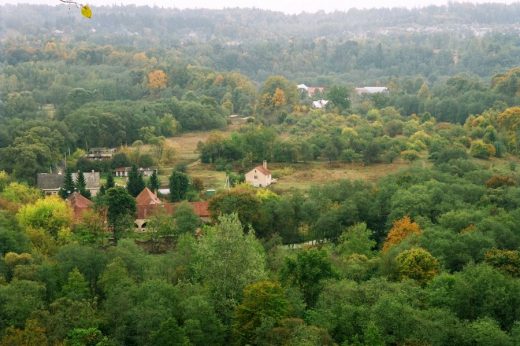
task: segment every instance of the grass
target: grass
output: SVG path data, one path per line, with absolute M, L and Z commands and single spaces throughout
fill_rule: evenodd
M 397 160 L 390 164 L 378 164 L 366 165 L 355 163 L 350 164 L 344 163 L 337 163 L 331 164 L 324 162 L 313 162 L 302 164 L 295 164 L 287 165 L 273 164 L 269 167 L 275 176 L 278 176 L 278 182 L 274 185 L 274 189 L 281 192 L 293 189 L 307 190 L 314 185 L 319 185 L 328 182 L 345 179 L 352 180 L 362 180 L 372 182 L 376 181 L 383 177 L 408 167 L 412 166 L 411 163 L 401 160 Z M 419 161 L 412 165 L 420 165 L 427 164 L 424 161 Z

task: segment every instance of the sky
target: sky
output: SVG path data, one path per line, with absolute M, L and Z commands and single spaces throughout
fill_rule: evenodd
M 193 8 L 206 8 L 217 9 L 233 7 L 242 7 L 268 9 L 276 11 L 280 11 L 291 14 L 305 12 L 315 12 L 321 10 L 328 12 L 339 10 L 347 11 L 350 8 L 360 8 L 405 7 L 409 8 L 422 7 L 430 5 L 443 5 L 449 2 L 446 0 L 343 0 L 127 0 L 123 1 L 111 0 L 79 0 L 81 3 L 86 2 L 90 5 L 94 6 L 99 5 L 126 5 L 131 4 L 178 8 L 178 9 Z M 33 4 L 60 4 L 59 0 L 0 0 L 0 4 L 28 3 Z M 504 3 L 511 3 L 520 2 L 520 0 L 473 0 L 471 1 L 455 1 L 458 2 L 487 3 L 485 2 Z

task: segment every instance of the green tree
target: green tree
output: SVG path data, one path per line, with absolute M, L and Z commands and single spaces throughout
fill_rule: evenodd
M 303 294 L 305 302 L 309 307 L 314 307 L 318 297 L 323 287 L 323 280 L 336 277 L 335 273 L 325 251 L 315 249 L 299 251 L 296 258 L 286 258 L 285 263 L 281 274 L 283 283 L 299 288 Z
M 196 229 L 198 228 L 201 223 L 200 219 L 195 213 L 191 205 L 187 202 L 183 202 L 176 208 L 175 212 L 174 217 L 176 233 L 180 235 L 186 233 L 190 234 L 194 234 Z
M 366 223 L 360 223 L 350 227 L 345 231 L 344 231 L 339 240 L 338 244 L 335 251 L 344 256 L 349 256 L 353 254 L 358 254 L 368 256 L 372 256 L 374 248 L 377 242 L 372 239 L 372 232 L 367 228 Z
M 124 231 L 128 230 L 132 223 L 136 212 L 136 203 L 134 198 L 124 189 L 120 187 L 115 187 L 108 190 L 106 194 L 107 213 L 108 223 L 112 230 L 116 243 Z
M 91 191 L 87 190 L 86 183 L 84 175 L 82 171 L 78 171 L 76 181 L 75 187 L 76 185 L 76 190 L 82 195 L 87 198 L 90 198 L 91 196 L 90 192 Z
M 132 165 L 131 171 L 130 171 L 128 176 L 127 187 L 126 185 L 127 190 L 131 196 L 136 197 L 145 187 L 145 185 L 142 174 L 140 174 L 136 165 Z
M 177 320 L 174 318 L 168 318 L 167 320 L 163 321 L 159 327 L 159 329 L 151 333 L 151 341 L 153 345 L 178 346 L 186 346 L 190 345 L 189 340 L 185 334 L 184 330 L 179 326 Z
M 59 192 L 60 198 L 61 196 L 64 200 L 65 199 L 71 194 L 75 191 L 76 187 L 73 180 L 72 173 L 68 170 L 65 174 L 64 181 L 63 185 Z
M 282 288 L 277 282 L 269 281 L 259 281 L 245 287 L 243 297 L 241 304 L 236 307 L 233 325 L 233 330 L 237 341 L 241 344 L 257 344 L 261 343 L 262 335 L 258 335 L 262 325 L 266 320 L 275 325 L 288 314 L 288 303 Z
M 229 323 L 234 309 L 238 305 L 243 293 L 243 290 L 248 284 L 266 278 L 265 265 L 265 257 L 264 250 L 252 231 L 245 234 L 236 213 L 231 215 L 222 216 L 218 219 L 219 223 L 215 226 L 206 228 L 197 248 L 196 272 L 201 281 L 207 285 L 211 293 L 217 311 L 223 320 Z
M 349 110 L 351 104 L 349 96 L 350 93 L 348 87 L 335 85 L 331 87 L 327 93 L 327 97 L 330 102 L 331 106 L 327 105 L 329 107 L 337 107 L 340 112 L 343 112 Z
M 174 171 L 169 178 L 169 185 L 170 193 L 169 197 L 172 202 L 177 202 L 185 199 L 189 186 L 189 180 L 188 176 L 184 173 L 178 171 Z
M 160 184 L 159 179 L 157 174 L 157 170 L 154 170 L 151 176 L 150 177 L 148 184 L 149 187 L 152 192 L 157 193 L 158 189 L 160 188 Z
M 88 298 L 89 292 L 88 284 L 84 277 L 76 266 L 68 275 L 67 281 L 64 285 L 62 289 L 62 293 L 64 297 L 74 300 L 80 300 Z

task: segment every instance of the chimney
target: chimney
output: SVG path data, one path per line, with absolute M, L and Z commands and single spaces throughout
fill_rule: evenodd
M 267 162 L 265 159 L 263 162 L 263 166 L 266 170 L 267 168 Z

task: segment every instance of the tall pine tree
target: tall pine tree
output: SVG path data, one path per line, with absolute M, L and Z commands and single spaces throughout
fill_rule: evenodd
M 178 171 L 174 171 L 170 177 L 169 180 L 170 196 L 170 200 L 173 202 L 184 200 L 189 187 L 189 180 L 188 176 L 184 173 Z
M 64 200 L 65 199 L 71 194 L 75 191 L 75 185 L 72 177 L 72 173 L 68 170 L 65 175 L 63 186 L 61 188 L 59 192 L 60 198 L 61 196 Z
M 133 165 L 131 170 L 129 173 L 127 184 L 127 189 L 130 194 L 134 197 L 136 197 L 145 187 L 144 179 L 143 178 L 141 174 L 140 175 L 136 165 Z
M 157 171 L 155 170 L 154 169 L 153 173 L 150 178 L 149 183 L 149 187 L 152 192 L 156 193 L 158 190 L 160 186 L 160 183 L 157 175 Z
M 91 196 L 90 192 L 91 191 L 87 190 L 86 183 L 84 175 L 82 171 L 78 171 L 77 175 L 76 184 L 76 190 L 82 195 L 87 198 L 90 198 Z

